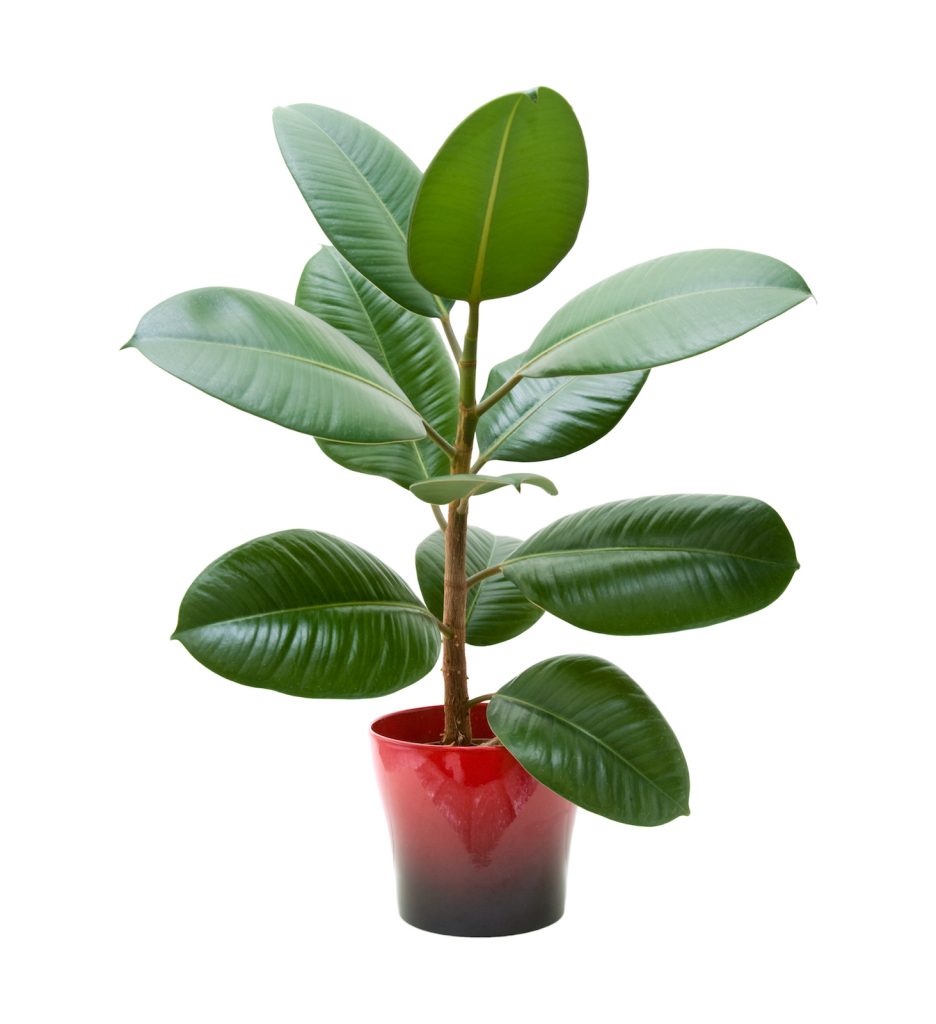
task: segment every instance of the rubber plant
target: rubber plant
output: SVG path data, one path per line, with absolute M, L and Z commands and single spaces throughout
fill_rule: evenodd
M 586 630 L 619 635 L 651 634 L 706 626 L 759 610 L 781 595 L 798 566 L 790 534 L 776 510 L 751 497 L 681 494 L 623 499 L 565 516 L 521 541 L 468 524 L 477 500 L 500 487 L 533 485 L 556 494 L 552 481 L 531 472 L 492 473 L 492 462 L 541 462 L 573 454 L 609 432 L 635 401 L 652 368 L 700 354 L 746 333 L 809 297 L 803 277 L 783 262 L 754 252 L 720 249 L 679 252 L 617 272 L 566 302 L 520 352 L 495 363 L 479 396 L 477 364 L 483 303 L 522 292 L 543 280 L 573 247 L 585 208 L 589 171 L 581 128 L 569 104 L 556 91 L 541 88 L 497 98 L 470 115 L 446 139 L 424 175 L 394 143 L 361 121 L 328 107 L 301 104 L 276 110 L 273 123 L 285 163 L 331 245 L 318 250 L 302 271 L 294 303 L 237 288 L 204 288 L 171 297 L 146 314 L 128 344 L 171 374 L 235 407 L 314 437 L 325 455 L 350 470 L 385 477 L 432 507 L 437 526 L 415 551 L 422 602 L 395 571 L 359 546 L 326 533 L 297 528 L 260 537 L 216 558 L 196 579 L 183 597 L 175 637 L 210 670 L 236 682 L 303 697 L 363 698 L 396 692 L 429 674 L 442 651 L 445 717 L 440 744 L 471 745 L 471 707 L 484 700 L 495 737 L 542 783 L 582 807 L 622 822 L 656 826 L 688 812 L 689 776 L 678 742 L 659 711 L 626 672 L 594 656 L 553 657 L 534 665 L 492 694 L 469 696 L 465 646 L 499 644 L 529 629 L 545 611 Z M 449 314 L 456 301 L 467 305 L 467 329 L 459 342 Z

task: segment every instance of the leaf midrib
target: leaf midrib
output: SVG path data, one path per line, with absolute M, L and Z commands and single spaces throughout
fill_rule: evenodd
M 561 338 L 520 366 L 515 372 L 519 375 L 557 348 L 566 344 L 583 335 L 608 324 L 657 305 L 703 295 L 712 295 L 724 292 L 734 292 L 751 290 L 766 291 L 787 291 L 802 294 L 804 299 L 810 294 L 794 287 L 778 285 L 749 285 L 699 290 L 667 296 L 631 308 L 581 328 Z M 633 367 L 634 371 L 648 367 Z
M 200 338 L 175 337 L 155 335 L 136 339 L 137 344 L 160 342 L 212 345 L 253 353 L 263 356 L 272 356 L 291 360 L 319 368 L 349 378 L 388 396 L 418 417 L 418 413 L 408 400 L 402 398 L 378 383 L 337 366 L 291 353 L 245 345 Z
M 296 111 L 313 125 L 344 159 L 348 166 L 351 167 L 377 201 L 399 234 L 405 245 L 406 236 L 402 226 L 397 220 L 395 216 L 367 177 L 349 154 L 324 127 L 307 114 Z
M 533 405 L 528 411 L 510 425 L 508 429 L 501 433 L 493 443 L 479 456 L 479 461 L 489 461 L 493 458 L 492 454 L 505 444 L 507 439 L 512 435 L 537 412 L 563 390 L 575 382 L 575 378 L 570 377 L 554 388 Z M 558 378 L 545 378 L 552 381 Z
M 483 581 L 472 588 L 473 592 L 469 591 L 466 610 L 466 631 L 470 623 L 471 619 L 480 599 L 482 590 L 486 581 Z M 492 560 L 497 544 L 497 536 L 489 533 L 490 539 L 490 543 L 486 554 L 483 559 L 485 569 L 491 568 L 493 564 Z M 469 533 L 468 546 L 471 547 L 471 534 Z M 480 538 L 481 543 L 487 543 L 486 538 Z M 444 573 L 444 562 L 443 564 L 443 575 Z
M 517 111 L 525 96 L 520 95 L 512 108 L 505 124 L 493 174 L 479 242 L 478 251 L 471 288 L 471 302 L 478 302 L 483 278 L 495 203 L 498 190 L 508 141 Z
M 527 708 L 532 712 L 551 718 L 572 730 L 586 737 L 596 745 L 602 747 L 640 778 L 648 785 L 659 793 L 670 803 L 677 807 L 685 814 L 689 813 L 688 806 L 682 803 L 663 789 L 625 757 L 616 751 L 599 737 L 568 719 L 558 713 L 505 693 L 499 692 L 494 695 L 494 701 L 499 698 Z
M 381 354 L 385 370 L 410 401 L 409 396 L 396 379 L 385 345 L 374 320 L 364 300 L 363 295 L 349 274 L 342 259 L 333 259 L 355 297 L 377 347 Z M 422 471 L 424 480 L 431 479 L 428 467 L 425 462 L 421 448 L 421 443 L 424 439 L 399 442 L 399 443 L 412 445 L 414 455 Z M 422 417 L 422 412 L 413 405 L 414 410 Z M 425 417 L 432 427 L 436 427 Z
M 385 601 L 348 601 L 344 602 L 329 602 L 278 609 L 208 622 L 178 630 L 172 634 L 174 639 L 184 635 L 212 627 L 311 611 L 371 608 L 392 608 L 434 619 L 427 609 L 410 603 Z
M 798 567 L 796 562 L 777 561 L 738 553 L 699 547 L 677 546 L 623 545 L 614 546 L 571 548 L 556 549 L 542 552 L 535 552 L 506 559 L 501 565 L 505 566 L 528 560 L 556 556 L 633 552 L 663 553 L 672 554 L 698 554 L 742 560 L 781 568 Z
M 399 234 L 404 246 L 404 263 L 406 263 L 405 250 L 407 239 L 405 230 L 367 177 L 351 157 L 325 129 L 307 114 L 296 111 L 308 120 L 332 145 L 359 177 L 373 195 Z M 410 274 L 413 285 L 421 290 L 431 298 L 443 316 L 447 315 L 447 310 L 442 298 L 427 290 Z M 399 150 L 404 159 L 410 161 L 406 154 Z M 422 179 L 422 174 L 417 167 L 417 171 Z M 413 198 L 415 200 L 415 192 Z

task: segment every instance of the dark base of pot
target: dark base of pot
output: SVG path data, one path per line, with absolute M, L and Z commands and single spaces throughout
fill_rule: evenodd
M 566 871 L 575 807 L 529 775 L 506 748 L 498 746 L 444 747 L 437 744 L 444 720 L 441 706 L 405 711 L 377 720 L 372 729 L 377 770 L 391 831 L 401 918 L 415 927 L 435 933 L 471 937 L 513 935 L 544 928 L 563 916 Z M 472 708 L 472 731 L 477 738 L 491 737 L 484 704 Z
M 476 894 L 456 891 L 450 887 L 435 887 L 427 885 L 424 879 L 417 877 L 410 878 L 398 868 L 398 897 L 400 916 L 410 925 L 433 933 L 466 937 L 492 937 L 512 935 L 538 930 L 555 923 L 563 916 L 565 897 L 565 878 L 538 879 L 513 886 L 510 892 Z

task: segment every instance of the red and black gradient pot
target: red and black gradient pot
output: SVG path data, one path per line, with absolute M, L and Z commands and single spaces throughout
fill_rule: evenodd
M 443 706 L 432 706 L 393 713 L 375 720 L 371 730 L 378 779 L 389 823 L 396 871 L 400 915 L 410 924 L 432 932 L 463 936 L 499 936 L 532 931 L 554 923 L 563 915 L 567 862 L 576 806 L 535 780 L 503 746 L 442 747 L 438 742 L 443 729 Z M 472 708 L 472 730 L 476 739 L 492 738 L 484 704 Z

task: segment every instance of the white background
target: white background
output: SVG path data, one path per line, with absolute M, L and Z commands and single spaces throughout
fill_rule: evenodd
M 6 25 L 3 45 L 3 518 L 2 917 L 5 1020 L 26 1022 L 295 1022 L 363 1019 L 624 1019 L 637 1022 L 932 1021 L 932 793 L 933 783 L 932 530 L 933 232 L 929 48 L 920 4 L 469 4 L 22 4 Z M 543 83 L 563 92 L 581 117 L 593 167 L 589 205 L 577 247 L 543 285 L 484 308 L 481 358 L 488 365 L 522 349 L 557 306 L 594 281 L 651 256 L 716 245 L 765 251 L 797 267 L 818 297 L 728 347 L 654 372 L 634 408 L 611 435 L 577 457 L 543 466 L 561 494 L 501 492 L 477 502 L 475 522 L 520 537 L 567 512 L 616 498 L 678 491 L 753 494 L 775 505 L 793 530 L 803 568 L 780 601 L 760 614 L 705 630 L 642 638 L 594 637 L 548 617 L 509 646 L 471 651 L 472 692 L 487 692 L 546 655 L 587 651 L 616 661 L 650 692 L 680 737 L 693 775 L 692 816 L 655 830 L 634 830 L 582 812 L 576 827 L 566 919 L 537 934 L 485 942 L 416 932 L 396 918 L 388 838 L 372 775 L 366 727 L 378 713 L 439 700 L 438 672 L 403 693 L 372 702 L 306 702 L 221 681 L 167 640 L 188 582 L 215 556 L 256 535 L 298 526 L 334 532 L 366 546 L 415 582 L 411 549 L 434 526 L 428 509 L 388 482 L 341 471 L 308 438 L 238 412 L 187 387 L 120 346 L 149 307 L 183 289 L 225 283 L 291 298 L 301 267 L 323 239 L 276 151 L 270 108 L 300 101 L 337 106 L 379 127 L 423 166 L 459 119 L 492 97 Z

